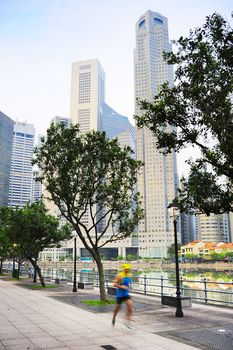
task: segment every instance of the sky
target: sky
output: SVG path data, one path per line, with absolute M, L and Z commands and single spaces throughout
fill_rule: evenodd
M 168 18 L 169 32 L 170 39 L 177 39 L 182 35 L 188 35 L 189 30 L 202 25 L 205 21 L 205 17 L 217 11 L 226 19 L 232 23 L 231 13 L 233 9 L 233 0 L 126 0 L 0 0 L 0 110 L 14 120 L 25 121 L 34 124 L 37 134 L 44 134 L 52 118 L 56 115 L 69 117 L 70 109 L 71 65 L 75 61 L 98 58 L 106 73 L 106 102 L 120 114 L 128 116 L 133 125 L 134 104 L 133 51 L 135 47 L 135 24 L 139 17 L 148 10 L 157 11 Z M 180 173 L 186 172 L 187 168 L 184 162 L 188 154 L 184 153 L 178 157 L 178 164 L 180 168 Z

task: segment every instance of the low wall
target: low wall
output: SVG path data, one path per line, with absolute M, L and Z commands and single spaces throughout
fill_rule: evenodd
M 180 269 L 202 270 L 215 269 L 219 271 L 229 270 L 233 270 L 233 263 L 231 262 L 226 263 L 222 262 L 208 263 L 183 263 L 179 262 Z M 163 263 L 155 261 L 146 262 L 142 261 L 132 261 L 131 264 L 133 269 L 146 269 L 151 268 L 149 269 L 166 270 L 175 270 L 175 263 Z M 49 262 L 44 263 L 39 263 L 39 266 L 44 269 L 45 268 L 62 268 L 73 269 L 73 262 L 55 262 L 57 263 Z M 120 270 L 123 261 L 103 261 L 104 269 L 111 269 Z M 91 269 L 96 268 L 95 262 L 79 261 L 77 263 L 77 269 Z

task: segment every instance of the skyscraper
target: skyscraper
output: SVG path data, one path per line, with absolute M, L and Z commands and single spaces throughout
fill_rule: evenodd
M 60 212 L 58 208 L 53 201 L 48 199 L 50 197 L 49 193 L 45 190 L 44 186 L 42 186 L 42 194 L 43 200 L 50 214 L 54 216 L 60 216 Z M 70 127 L 71 121 L 71 119 L 67 117 L 55 116 L 51 121 L 50 125 L 51 124 L 54 123 L 55 125 L 62 124 L 66 127 Z M 45 138 L 47 137 L 45 136 L 40 135 L 40 140 L 38 144 L 38 147 L 42 146 L 41 145 L 41 141 L 44 137 Z M 57 249 L 53 248 L 52 248 L 48 250 L 51 251 L 49 250 L 53 251 Z
M 0 111 L 0 206 L 7 206 L 8 204 L 9 187 L 10 179 L 10 169 L 12 149 L 13 131 L 14 125 L 14 121 L 3 113 Z
M 103 116 L 101 124 L 102 128 L 102 130 L 106 132 L 106 136 L 111 139 L 112 138 L 117 137 L 118 139 L 118 143 L 119 143 L 121 147 L 128 146 L 130 146 L 133 151 L 135 152 L 135 127 L 130 123 L 128 118 L 125 116 L 119 114 L 115 111 L 109 106 L 105 103 L 104 102 L 103 109 Z
M 101 123 L 103 113 L 104 95 L 104 89 L 105 73 L 97 58 L 90 60 L 75 62 L 72 65 L 71 90 L 71 107 L 70 114 L 73 124 L 79 124 L 81 132 L 87 132 L 91 130 L 102 130 Z
M 120 146 L 129 145 L 134 149 L 135 134 L 134 127 L 129 123 L 128 118 L 117 113 L 105 103 L 105 72 L 97 59 L 91 59 L 93 60 L 80 61 L 72 64 L 71 93 L 71 108 L 70 113 L 73 124 L 79 123 L 80 131 L 84 133 L 93 130 L 100 130 L 105 131 L 108 138 L 118 137 Z M 137 241 L 133 238 L 130 237 L 122 241 L 111 243 L 100 253 L 106 256 L 107 258 L 119 255 L 136 254 L 137 250 Z M 86 224 L 91 223 L 89 214 L 87 213 L 83 216 L 82 221 Z M 101 233 L 105 222 L 101 221 L 98 226 L 98 232 Z M 86 253 L 81 240 L 78 244 L 81 249 L 81 255 Z
M 14 207 L 19 206 L 21 207 L 27 204 L 33 200 L 33 188 L 32 190 L 33 182 L 32 161 L 34 145 L 34 140 L 35 134 L 34 125 L 22 122 L 16 122 L 14 127 L 13 140 L 12 152 L 11 165 L 10 180 L 9 199 L 9 206 Z
M 71 121 L 71 119 L 67 117 L 55 116 L 52 120 L 52 121 L 55 125 L 58 124 L 62 124 L 67 127 L 70 127 Z
M 168 218 L 167 206 L 175 197 L 178 179 L 177 175 L 176 156 L 174 152 L 166 156 L 156 150 L 154 136 L 147 128 L 136 129 L 136 149 L 137 159 L 143 161 L 144 166 L 138 177 L 138 190 L 141 194 L 142 198 L 142 202 L 145 210 L 145 218 L 140 224 L 138 229 L 139 237 L 139 254 L 142 256 L 161 257 L 166 256 L 168 247 L 174 242 L 173 229 L 172 221 Z M 172 66 L 167 65 L 163 58 L 163 51 L 171 51 L 168 34 L 168 25 L 167 18 L 156 12 L 148 11 L 140 17 L 136 24 L 136 47 L 134 53 L 135 104 L 135 114 L 142 114 L 137 105 L 137 99 L 142 100 L 153 101 L 154 96 L 158 93 L 159 86 L 167 80 L 171 86 L 173 83 L 173 73 Z
M 196 215 L 196 228 L 198 239 L 199 239 L 204 242 L 226 242 L 226 243 L 231 241 L 231 238 L 229 222 L 229 217 L 228 213 L 224 213 L 226 214 L 220 214 L 216 215 L 214 214 L 210 214 L 210 216 L 208 216 L 204 214 Z

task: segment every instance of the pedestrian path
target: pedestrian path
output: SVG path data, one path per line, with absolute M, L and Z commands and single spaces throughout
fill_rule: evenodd
M 197 349 L 198 345 L 189 345 L 187 339 L 176 337 L 171 332 L 185 330 L 189 321 L 189 327 L 200 328 L 200 318 L 198 314 L 205 320 L 205 326 L 219 325 L 231 321 L 233 326 L 233 311 L 208 307 L 209 313 L 205 306 L 197 306 L 188 311 L 183 319 L 174 318 L 174 309 L 160 307 L 157 300 L 157 308 L 153 307 L 154 299 L 146 298 L 149 306 L 143 309 L 135 310 L 133 329 L 126 328 L 123 312 L 117 320 L 116 326 L 112 328 L 111 321 L 112 313 L 94 313 L 66 303 L 53 298 L 58 294 L 66 296 L 68 291 L 64 292 L 32 290 L 20 287 L 13 282 L 0 280 L 0 349 L 15 350 L 53 349 L 102 350 L 133 350 L 192 350 Z M 82 292 L 78 291 L 77 296 Z M 219 318 L 215 316 L 219 313 Z

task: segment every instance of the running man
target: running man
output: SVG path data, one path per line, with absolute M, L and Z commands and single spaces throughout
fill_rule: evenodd
M 128 326 L 130 325 L 132 312 L 132 302 L 131 298 L 129 294 L 129 290 L 132 282 L 132 277 L 130 272 L 131 266 L 130 264 L 123 264 L 122 266 L 122 270 L 116 277 L 113 286 L 117 288 L 116 295 L 116 301 L 117 303 L 114 312 L 112 320 L 112 325 L 114 326 L 115 324 L 116 316 L 120 309 L 123 302 L 125 302 L 127 307 L 126 314 L 127 319 L 129 322 Z

